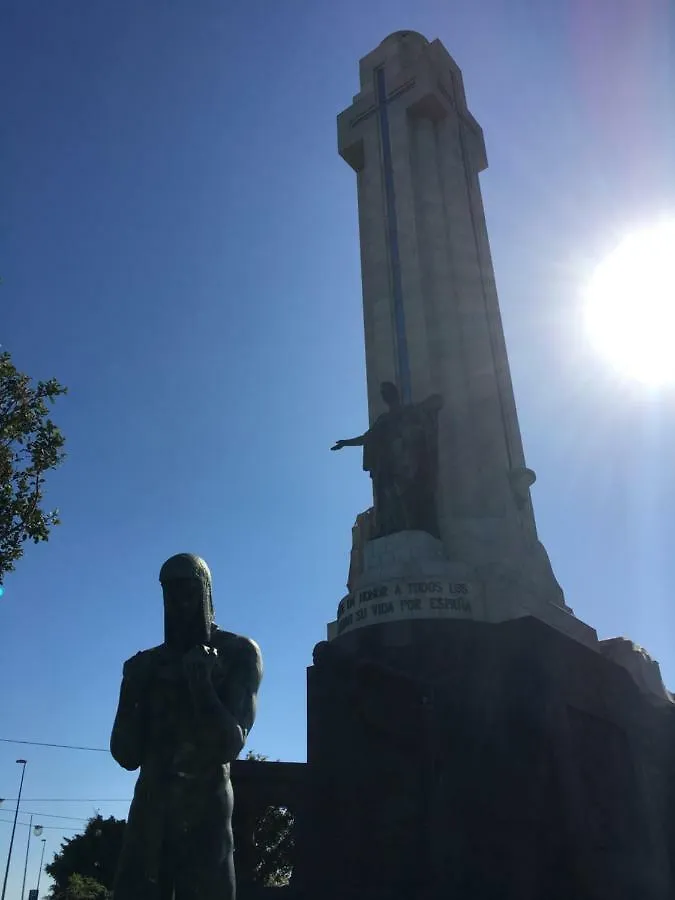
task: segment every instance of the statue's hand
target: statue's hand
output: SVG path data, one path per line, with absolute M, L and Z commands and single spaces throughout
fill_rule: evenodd
M 218 661 L 217 653 L 216 649 L 204 645 L 200 645 L 192 648 L 183 658 L 183 667 L 189 682 L 193 686 L 205 684 L 210 681 L 212 673 Z
M 342 440 L 338 440 L 331 448 L 331 450 L 334 451 L 342 449 L 345 445 L 345 442 Z

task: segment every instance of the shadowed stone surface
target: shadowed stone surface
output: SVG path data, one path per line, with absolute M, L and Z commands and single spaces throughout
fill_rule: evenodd
M 674 711 L 671 704 L 647 698 L 621 666 L 531 617 L 495 625 L 467 621 L 398 623 L 357 631 L 316 647 L 315 664 L 308 671 L 308 815 L 312 823 L 307 854 L 310 865 L 307 896 L 364 898 L 469 897 L 473 900 L 606 900 L 666 900 L 672 896 L 672 800 Z

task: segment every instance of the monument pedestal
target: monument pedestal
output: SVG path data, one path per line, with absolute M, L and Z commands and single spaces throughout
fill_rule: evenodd
M 464 620 L 395 621 L 350 631 L 316 647 L 314 664 L 308 671 L 308 766 L 311 833 L 308 837 L 306 883 L 307 897 L 369 899 L 422 897 L 509 900 L 667 900 L 675 889 L 671 870 L 675 712 L 672 706 L 642 692 L 625 668 L 570 637 L 530 616 L 496 624 Z

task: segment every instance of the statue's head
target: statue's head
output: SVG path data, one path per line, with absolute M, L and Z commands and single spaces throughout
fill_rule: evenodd
M 395 384 L 389 381 L 381 382 L 380 391 L 381 395 L 384 401 L 390 408 L 394 408 L 400 406 L 400 399 L 398 390 Z
M 164 601 L 165 643 L 179 650 L 184 651 L 196 645 L 209 643 L 214 616 L 211 586 L 211 574 L 205 561 L 199 557 L 191 554 L 182 553 L 171 557 L 161 567 L 159 579 L 162 586 Z

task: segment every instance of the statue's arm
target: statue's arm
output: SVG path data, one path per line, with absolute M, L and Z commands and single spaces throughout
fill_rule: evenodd
M 143 680 L 139 677 L 138 664 L 141 654 L 137 654 L 124 664 L 118 707 L 112 731 L 110 743 L 111 754 L 118 764 L 129 771 L 137 769 L 142 764 L 144 747 L 143 732 Z
M 235 760 L 243 748 L 248 734 L 255 721 L 257 696 L 262 676 L 262 657 L 257 644 L 250 639 L 240 638 L 235 646 L 231 647 L 224 683 L 216 689 L 211 677 L 207 677 L 200 686 L 192 681 L 193 700 L 202 738 L 215 758 L 222 763 Z
M 348 439 L 340 440 L 336 442 L 336 444 L 331 447 L 331 450 L 338 450 L 344 447 L 353 446 L 363 446 L 365 442 L 366 434 L 360 436 Z

